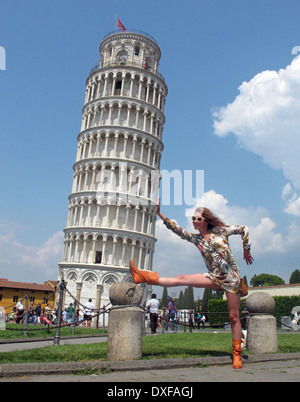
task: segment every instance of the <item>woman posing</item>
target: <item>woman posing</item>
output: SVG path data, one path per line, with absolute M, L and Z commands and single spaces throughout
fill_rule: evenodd
M 226 294 L 232 331 L 233 357 L 233 368 L 242 368 L 241 355 L 241 325 L 239 316 L 239 312 L 241 291 L 241 280 L 238 266 L 230 249 L 228 241 L 228 236 L 235 234 L 240 234 L 242 238 L 244 253 L 244 258 L 247 264 L 252 264 L 253 260 L 250 250 L 250 245 L 248 229 L 246 226 L 227 226 L 207 208 L 196 208 L 195 214 L 192 218 L 194 228 L 199 234 L 190 233 L 180 227 L 161 213 L 160 208 L 160 204 L 157 205 L 157 215 L 163 220 L 166 227 L 184 239 L 196 245 L 201 253 L 209 273 L 186 274 L 175 277 L 159 277 L 158 272 L 147 271 L 138 269 L 132 260 L 130 262 L 130 270 L 135 283 L 146 283 L 165 287 L 184 286 L 189 286 L 201 288 L 208 288 L 216 290 L 223 290 Z

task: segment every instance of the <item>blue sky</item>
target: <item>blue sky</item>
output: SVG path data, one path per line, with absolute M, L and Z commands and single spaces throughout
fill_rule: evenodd
M 240 239 L 234 239 L 232 245 L 242 273 L 250 280 L 254 274 L 271 273 L 281 276 L 287 284 L 292 270 L 300 267 L 298 256 L 300 240 L 300 174 L 299 161 L 300 139 L 300 63 L 297 54 L 292 54 L 293 47 L 300 46 L 299 21 L 300 5 L 298 1 L 200 1 L 171 1 L 156 1 L 114 0 L 60 1 L 42 2 L 38 0 L 6 2 L 1 0 L 0 45 L 6 50 L 6 71 L 0 71 L 0 117 L 1 152 L 0 189 L 1 200 L 0 219 L 0 276 L 12 280 L 39 282 L 57 277 L 57 265 L 62 256 L 63 238 L 62 233 L 67 221 L 68 199 L 72 184 L 72 166 L 75 161 L 77 141 L 80 126 L 86 79 L 90 70 L 99 58 L 99 45 L 104 37 L 115 29 L 116 13 L 126 28 L 145 31 L 156 39 L 163 53 L 159 69 L 163 74 L 169 89 L 165 111 L 164 146 L 161 168 L 169 171 L 204 170 L 205 203 L 230 224 L 246 224 L 250 227 L 255 263 L 251 268 L 244 265 Z M 168 233 L 159 221 L 156 232 L 158 239 L 153 267 L 164 276 L 206 271 L 197 249 Z M 195 205 L 163 206 L 162 211 L 185 227 L 190 228 L 189 216 Z

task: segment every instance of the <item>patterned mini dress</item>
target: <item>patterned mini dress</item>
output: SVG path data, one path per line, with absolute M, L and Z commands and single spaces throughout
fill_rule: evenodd
M 201 253 L 208 271 L 209 272 L 203 274 L 214 283 L 221 287 L 225 291 L 237 294 L 239 291 L 240 280 L 241 281 L 239 268 L 236 262 L 228 242 L 228 236 L 237 234 L 241 235 L 244 249 L 250 249 L 250 245 L 249 232 L 247 226 L 238 226 L 240 225 L 227 226 L 213 227 L 208 242 L 199 234 L 190 233 L 179 226 L 173 221 L 172 221 L 167 218 L 164 222 L 165 226 L 183 239 L 195 244 Z

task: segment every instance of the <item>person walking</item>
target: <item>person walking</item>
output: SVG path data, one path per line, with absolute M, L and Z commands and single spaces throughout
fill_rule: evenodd
M 21 320 L 23 323 L 24 316 L 24 311 L 23 298 L 21 298 L 16 305 L 17 314 L 16 323 L 20 323 Z
M 180 286 L 191 286 L 199 288 L 207 288 L 225 291 L 226 295 L 232 330 L 233 364 L 233 368 L 242 369 L 241 354 L 241 324 L 239 315 L 240 297 L 246 295 L 240 274 L 239 269 L 228 243 L 228 236 L 236 234 L 241 235 L 244 253 L 244 258 L 247 264 L 252 264 L 254 261 L 250 251 L 250 245 L 249 232 L 247 227 L 238 225 L 230 226 L 227 225 L 207 208 L 201 207 L 196 209 L 192 219 L 194 228 L 199 234 L 189 232 L 180 227 L 160 212 L 160 203 L 158 203 L 157 210 L 157 214 L 163 221 L 167 228 L 182 238 L 194 244 L 200 251 L 208 271 L 207 273 L 187 274 L 174 277 L 160 277 L 158 272 L 147 271 L 138 269 L 135 265 L 133 260 L 130 261 L 130 271 L 133 277 L 135 283 L 146 283 L 165 287 Z
M 67 323 L 70 324 L 72 323 L 72 319 L 74 314 L 74 310 L 73 303 L 70 303 L 69 307 L 67 309 L 68 316 L 67 317 Z
M 35 323 L 41 325 L 41 316 L 42 310 L 41 303 L 40 303 L 36 306 L 35 311 L 35 315 L 36 319 Z
M 206 316 L 204 315 L 203 314 L 200 320 L 203 328 L 204 331 L 205 328 Z
M 171 332 L 174 332 L 175 328 L 176 311 L 176 307 L 175 302 L 174 302 L 172 297 L 169 297 L 168 309 L 168 313 L 166 326 L 164 332 L 166 333 L 168 330 L 169 324 L 171 320 L 172 322 L 172 328 Z
M 93 303 L 91 297 L 88 302 L 85 305 L 83 325 L 85 328 L 85 324 L 87 324 L 88 327 L 91 327 L 92 316 L 94 308 L 95 308 Z
M 41 311 L 42 311 L 41 307 L 41 303 L 40 303 L 36 306 L 35 310 L 36 318 L 36 322 L 34 322 L 40 325 L 41 325 L 41 319 L 40 321 L 41 315 Z
M 149 309 L 150 317 L 150 321 L 151 333 L 153 334 L 157 333 L 156 332 L 158 317 L 159 309 L 160 305 L 159 301 L 156 299 L 156 295 L 157 294 L 153 293 L 147 305 L 147 309 Z
M 35 324 L 34 311 L 34 303 L 32 302 L 30 302 L 30 305 L 28 307 L 27 324 L 29 324 L 31 322 L 33 324 Z
M 48 320 L 52 321 L 51 312 L 52 311 L 51 308 L 50 303 L 47 303 L 47 304 L 44 311 L 45 311 L 45 315 Z

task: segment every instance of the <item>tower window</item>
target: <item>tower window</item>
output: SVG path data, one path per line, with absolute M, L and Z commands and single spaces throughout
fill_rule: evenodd
M 134 54 L 135 56 L 139 56 L 140 50 L 140 49 L 137 45 L 134 49 Z
M 95 264 L 101 264 L 102 258 L 102 251 L 96 251 L 95 262 Z
M 123 81 L 117 81 L 115 87 L 114 95 L 119 95 L 121 94 L 122 82 Z
M 121 65 L 125 65 L 127 60 L 127 55 L 125 54 L 120 56 L 119 61 Z

